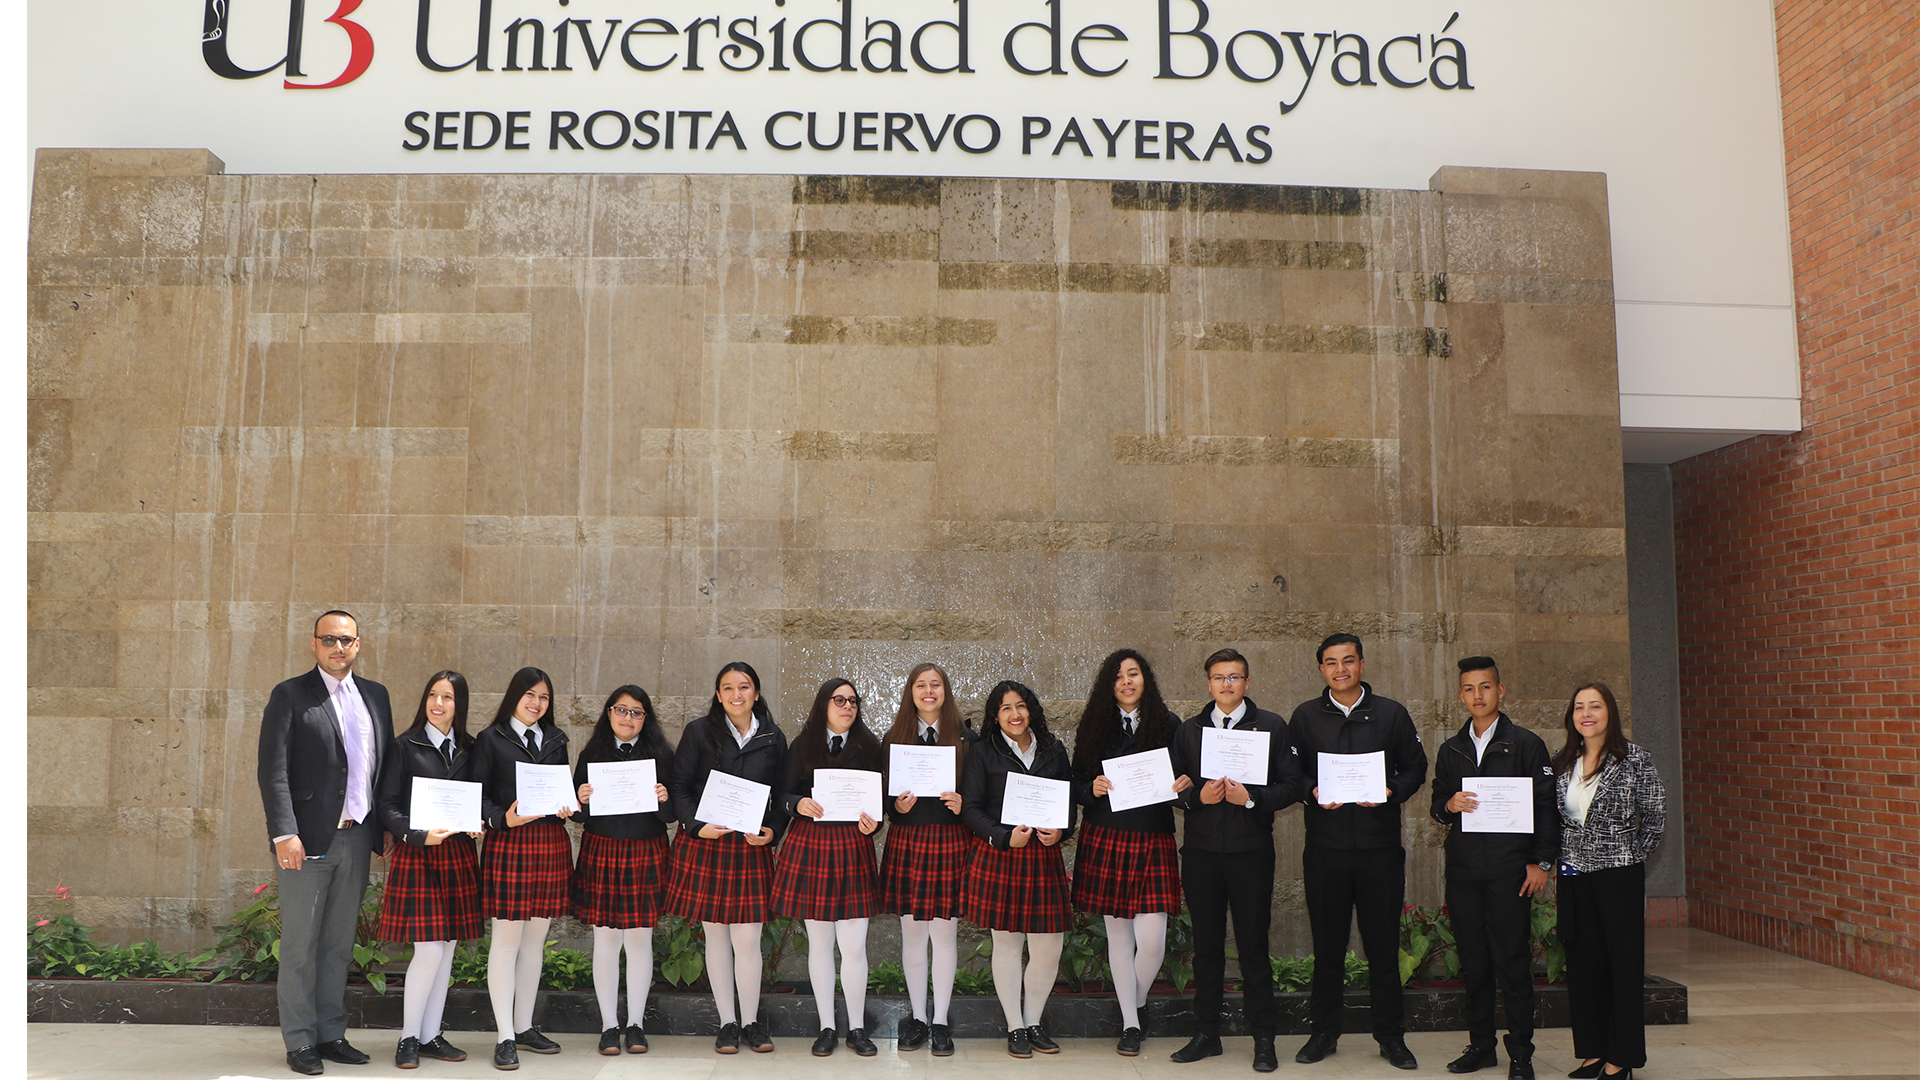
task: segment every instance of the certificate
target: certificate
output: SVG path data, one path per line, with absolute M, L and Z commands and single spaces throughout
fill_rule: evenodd
M 575 790 L 569 768 L 565 765 L 516 762 L 516 794 L 518 802 L 518 814 L 524 817 L 537 817 L 555 814 L 562 809 L 576 812 L 579 808 L 575 798 Z
M 762 827 L 770 790 L 769 786 L 716 770 L 710 773 L 695 813 L 695 820 L 724 827 L 742 833 L 757 834 Z
M 1205 779 L 1231 779 L 1248 786 L 1262 786 L 1267 784 L 1271 733 L 1257 730 L 1234 730 L 1206 726 L 1201 728 L 1201 776 Z
M 814 771 L 812 797 L 825 811 L 819 820 L 825 822 L 857 822 L 863 813 L 877 822 L 883 817 L 880 773 L 868 770 L 819 768 Z
M 614 762 L 588 762 L 588 785 L 592 788 L 589 806 L 590 812 L 597 817 L 637 813 L 657 812 L 660 806 L 655 786 L 658 782 L 655 760 L 649 758 Z
M 478 832 L 483 828 L 480 806 L 480 783 L 415 777 L 412 784 L 408 823 L 411 829 L 425 830 L 444 829 L 455 832 Z
M 1321 752 L 1317 754 L 1318 790 L 1317 800 L 1322 804 L 1383 803 L 1387 800 L 1384 750 L 1369 753 L 1348 755 Z
M 937 797 L 943 792 L 957 791 L 956 770 L 957 753 L 955 747 L 889 744 L 890 757 L 887 795 L 894 796 L 911 793 L 918 797 Z
M 1067 782 L 1009 772 L 1006 779 L 1001 816 L 1001 823 L 1018 826 L 1024 825 L 1039 829 L 1064 829 L 1068 826 L 1071 785 Z
M 1102 761 L 1102 772 L 1113 786 L 1109 794 L 1110 808 L 1116 812 L 1172 801 L 1176 796 L 1173 790 L 1174 776 L 1168 751 L 1165 747 Z
M 1462 814 L 1461 825 L 1463 832 L 1531 834 L 1534 830 L 1532 778 L 1523 777 L 1469 777 L 1462 780 L 1462 790 L 1477 798 L 1477 808 Z

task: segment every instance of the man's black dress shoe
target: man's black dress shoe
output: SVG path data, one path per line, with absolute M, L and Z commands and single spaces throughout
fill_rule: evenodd
M 1380 1056 L 1388 1060 L 1394 1067 L 1405 1070 L 1417 1069 L 1417 1059 L 1406 1045 L 1402 1036 L 1395 1035 L 1378 1040 Z
M 416 1037 L 408 1036 L 399 1040 L 395 1053 L 395 1064 L 398 1069 L 413 1069 L 419 1067 L 419 1059 L 420 1043 Z
M 519 1064 L 515 1043 L 511 1038 L 497 1043 L 493 1056 L 494 1067 L 499 1070 L 506 1071 L 518 1070 Z
M 1315 1063 L 1336 1052 L 1339 1036 L 1338 1032 L 1315 1032 L 1296 1054 L 1296 1062 L 1304 1064 Z
M 1009 1055 L 1016 1058 L 1025 1059 L 1032 1057 L 1032 1050 L 1029 1038 L 1029 1032 L 1026 1027 L 1010 1029 L 1007 1036 L 1007 1051 Z
M 296 1072 L 306 1075 L 320 1075 L 324 1073 L 324 1064 L 315 1047 L 308 1045 L 288 1051 L 286 1056 L 289 1068 Z
M 1456 1074 L 1469 1073 L 1497 1065 L 1498 1059 L 1495 1046 L 1491 1044 L 1479 1045 L 1470 1043 L 1459 1057 L 1448 1063 L 1446 1067 L 1448 1072 Z
M 419 1045 L 419 1055 L 447 1062 L 462 1062 L 468 1057 L 466 1052 L 450 1044 L 442 1032 L 429 1041 Z
M 1124 1029 L 1116 1048 L 1117 1053 L 1121 1056 L 1133 1057 L 1138 1056 L 1141 1050 L 1144 1035 L 1139 1027 L 1129 1027 Z
M 560 1046 L 533 1027 L 515 1034 L 514 1041 L 517 1047 L 541 1054 L 558 1054 L 561 1050 Z
M 1595 1058 L 1592 1062 L 1580 1065 L 1567 1074 L 1570 1080 L 1593 1080 L 1601 1075 L 1604 1068 L 1604 1060 Z
M 811 1052 L 813 1056 L 821 1057 L 830 1056 L 835 1050 L 838 1040 L 834 1028 L 822 1028 L 811 1048 Z
M 952 1038 L 950 1025 L 944 1024 L 931 1024 L 929 1028 L 929 1038 L 931 1054 L 935 1056 L 952 1056 L 955 1052 L 955 1045 Z
M 314 1048 L 322 1059 L 342 1064 L 355 1065 L 367 1064 L 370 1060 L 370 1056 L 354 1048 L 344 1037 L 318 1044 Z
M 1520 1058 L 1510 1060 L 1509 1075 L 1509 1080 L 1536 1080 L 1534 1070 L 1530 1059 Z
M 874 1057 L 877 1053 L 877 1049 L 864 1028 L 856 1027 L 850 1029 L 846 1037 L 846 1044 L 856 1055 L 864 1057 Z
M 1038 1052 L 1048 1054 L 1056 1054 L 1060 1052 L 1060 1045 L 1050 1038 L 1039 1025 L 1033 1025 L 1027 1029 L 1029 1042 L 1032 1049 Z
M 601 1034 L 598 1043 L 598 1053 L 605 1056 L 616 1056 L 621 1053 L 620 1040 L 620 1029 L 616 1027 L 606 1028 Z
M 1170 1055 L 1170 1060 L 1179 1063 L 1188 1063 L 1223 1054 L 1222 1047 L 1218 1035 L 1195 1034 L 1187 1044 Z
M 624 1037 L 626 1052 L 632 1054 L 640 1054 L 648 1052 L 649 1046 L 646 1036 L 642 1027 L 636 1023 L 631 1023 L 625 1029 Z
M 1254 1050 L 1252 1067 L 1254 1071 L 1264 1073 L 1277 1071 L 1278 1063 L 1273 1036 L 1253 1036 Z

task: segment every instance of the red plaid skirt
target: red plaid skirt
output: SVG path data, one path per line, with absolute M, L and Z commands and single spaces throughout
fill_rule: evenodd
M 557 820 L 533 822 L 505 830 L 488 828 L 482 854 L 482 913 L 491 918 L 510 920 L 562 917 L 570 914 L 569 889 L 573 853 L 565 827 Z
M 572 877 L 572 897 L 575 918 L 590 925 L 623 929 L 654 926 L 664 909 L 670 850 L 665 836 L 636 839 L 612 839 L 586 831 Z
M 919 919 L 953 919 L 962 915 L 960 898 L 973 848 L 971 832 L 961 823 L 915 825 L 891 824 L 886 834 L 880 874 L 882 910 L 892 914 L 911 915 Z
M 485 931 L 481 912 L 478 861 L 473 841 L 465 834 L 453 834 L 435 846 L 418 847 L 399 842 L 388 861 L 388 875 L 383 893 L 378 935 L 384 941 L 398 942 L 478 939 Z
M 976 837 L 962 904 L 969 920 L 982 928 L 1025 933 L 1065 933 L 1072 925 L 1066 876 L 1059 846 L 1045 846 L 1035 837 L 1024 848 L 997 849 Z
M 821 922 L 872 917 L 878 911 L 878 889 L 872 836 L 861 834 L 856 823 L 822 824 L 798 818 L 788 832 L 775 859 L 771 901 L 774 914 Z
M 1177 913 L 1181 907 L 1181 887 L 1173 833 L 1116 829 L 1088 824 L 1079 837 L 1071 886 L 1073 907 L 1086 912 L 1129 919 L 1146 912 Z
M 715 839 L 705 839 L 682 829 L 673 842 L 666 902 L 668 913 L 697 921 L 729 924 L 766 922 L 773 869 L 772 846 L 749 846 L 743 834 L 732 832 Z

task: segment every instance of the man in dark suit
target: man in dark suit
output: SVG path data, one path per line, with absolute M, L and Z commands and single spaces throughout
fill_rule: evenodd
M 383 685 L 351 675 L 361 645 L 354 616 L 334 609 L 316 620 L 311 647 L 317 662 L 314 670 L 276 685 L 264 710 L 258 758 L 258 780 L 276 860 L 282 926 L 277 997 L 289 1067 L 308 1076 L 324 1072 L 323 1060 L 362 1065 L 370 1058 L 347 1043 L 344 997 L 360 905 L 367 886 L 371 855 L 382 832 L 372 805 L 379 765 L 393 737 L 390 701 Z

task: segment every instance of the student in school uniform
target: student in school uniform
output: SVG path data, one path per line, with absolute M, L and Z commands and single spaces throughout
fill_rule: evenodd
M 567 737 L 552 719 L 553 683 L 545 671 L 525 666 L 511 677 L 492 724 L 477 736 L 473 750 L 472 779 L 482 784 L 481 805 L 487 828 L 481 871 L 483 914 L 494 919 L 488 963 L 488 987 L 499 1036 L 494 1053 L 494 1067 L 507 1072 L 518 1068 L 517 1047 L 541 1054 L 559 1053 L 559 1045 L 536 1029 L 532 1020 L 550 920 L 569 914 L 572 849 L 562 820 L 572 815 L 566 808 L 556 815 L 524 816 L 518 811 L 517 764 L 568 765 Z
M 787 741 L 760 695 L 760 680 L 751 665 L 737 660 L 721 668 L 707 713 L 683 729 L 668 786 L 681 821 L 672 852 L 667 904 L 670 913 L 704 923 L 706 965 L 722 1026 L 716 1036 L 715 1052 L 736 1055 L 743 1040 L 754 1053 L 772 1052 L 774 1045 L 758 1013 L 763 960 L 760 949 L 761 927 L 768 917 L 773 865 L 772 846 L 786 821 L 777 799 L 770 797 L 757 833 L 745 834 L 695 818 L 710 775 L 717 770 L 775 788 L 788 751 Z
M 834 1052 L 837 1036 L 833 999 L 835 945 L 840 949 L 840 982 L 847 1005 L 847 1047 L 861 1057 L 874 1057 L 878 1051 L 865 1030 L 864 1003 L 869 971 L 865 945 L 869 922 L 879 905 L 872 835 L 880 823 L 863 811 L 856 821 L 823 821 L 824 807 L 812 796 L 817 769 L 858 770 L 880 774 L 880 743 L 861 720 L 858 690 L 847 678 L 831 678 L 820 686 L 807 719 L 788 756 L 778 796 L 792 824 L 776 855 L 772 895 L 773 912 L 805 921 L 809 948 L 809 974 L 822 1027 L 811 1052 L 821 1058 Z
M 898 1022 L 896 1050 L 911 1051 L 930 1044 L 933 1056 L 951 1056 L 956 1052 L 949 1022 L 949 1007 L 958 959 L 957 933 L 962 889 L 972 849 L 972 838 L 960 815 L 963 800 L 957 791 L 919 793 L 909 791 L 888 800 L 888 824 L 880 873 L 882 910 L 901 916 L 902 960 L 912 1015 Z M 895 717 L 882 743 L 953 747 L 956 757 L 955 786 L 975 735 L 962 718 L 943 668 L 923 662 L 910 670 Z M 932 1007 L 928 1009 L 928 988 L 932 989 Z
M 1071 925 L 1068 886 L 1059 845 L 1072 829 L 1073 806 L 1069 798 L 1065 830 L 1001 824 L 1003 803 L 1009 775 L 1018 774 L 1070 782 L 1073 773 L 1066 746 L 1046 728 L 1045 713 L 1034 691 L 1016 681 L 1002 681 L 988 693 L 980 739 L 968 756 L 961 780 L 962 817 L 976 838 L 966 886 L 966 910 L 971 921 L 992 931 L 992 977 L 1008 1026 L 1007 1049 L 1010 1056 L 1029 1059 L 1033 1052 L 1059 1053 L 1059 1046 L 1041 1027 L 1042 1014 L 1057 974 L 1065 934 Z M 1022 971 L 1022 945 L 1030 956 Z
M 1181 886 L 1174 836 L 1173 803 L 1162 803 L 1116 812 L 1110 807 L 1111 782 L 1104 772 L 1104 760 L 1169 747 L 1180 720 L 1165 705 L 1150 665 L 1140 653 L 1128 647 L 1109 654 L 1097 673 L 1075 735 L 1073 758 L 1075 803 L 1085 808 L 1084 826 L 1077 843 L 1072 889 L 1073 907 L 1104 917 L 1113 984 L 1124 1027 L 1116 1049 L 1121 1056 L 1139 1056 L 1144 1036 L 1142 1018 L 1146 996 L 1162 965 L 1168 919 L 1180 909 Z M 1174 792 L 1183 792 L 1193 783 L 1188 776 L 1175 776 Z
M 574 781 L 585 825 L 579 857 L 571 879 L 575 917 L 593 927 L 593 983 L 603 1026 L 598 1048 L 601 1055 L 619 1055 L 624 1038 L 625 1052 L 639 1054 L 648 1050 L 643 1021 L 653 970 L 652 929 L 664 910 L 669 861 L 666 823 L 674 819 L 674 806 L 664 780 L 670 773 L 674 754 L 656 720 L 653 705 L 645 690 L 629 683 L 611 692 L 574 766 Z M 594 814 L 589 764 L 651 760 L 655 765 L 657 810 L 611 814 Z M 623 1029 L 618 1020 L 620 956 L 623 946 L 627 957 L 628 1022 Z
M 414 779 L 470 781 L 472 736 L 467 731 L 469 692 L 466 680 L 458 671 L 442 670 L 430 676 L 411 726 L 396 738 L 379 777 L 375 808 L 386 830 L 401 840 L 390 857 L 378 931 L 381 940 L 413 942 L 413 955 L 407 969 L 403 995 L 403 1024 L 395 1055 L 396 1068 L 416 1069 L 422 1056 L 449 1062 L 465 1061 L 467 1054 L 446 1041 L 441 1025 L 457 941 L 480 938 L 484 931 L 474 834 L 413 827 L 409 820 Z

